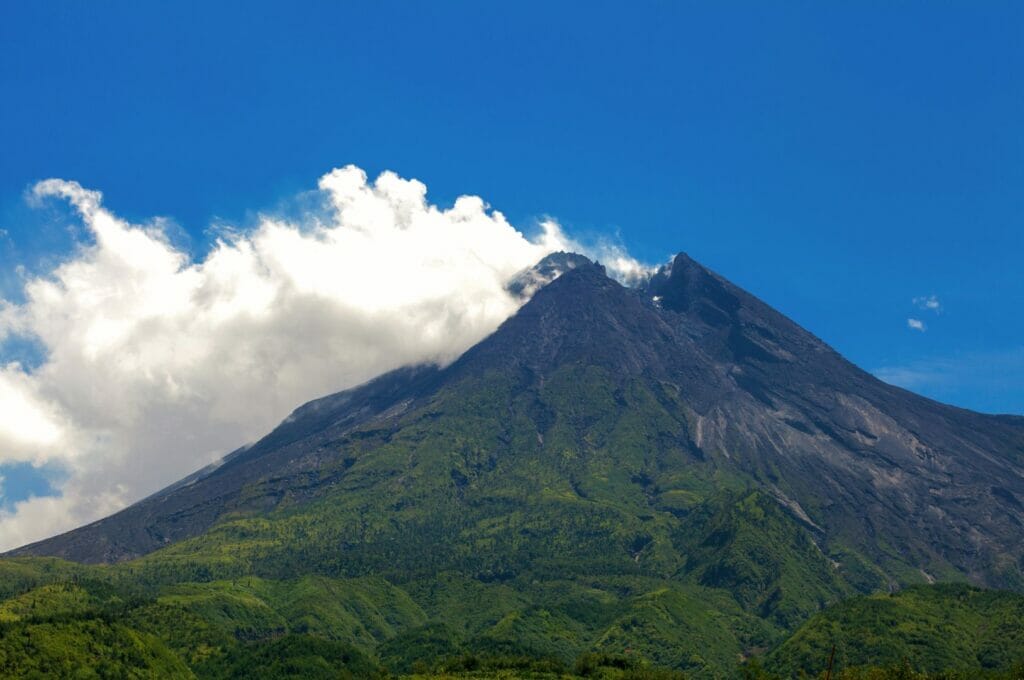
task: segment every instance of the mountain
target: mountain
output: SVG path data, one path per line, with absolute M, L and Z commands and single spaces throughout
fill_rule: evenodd
M 202 532 L 230 513 L 272 511 L 283 503 L 309 502 L 331 491 L 371 451 L 412 430 L 431 436 L 429 425 L 468 415 L 477 419 L 506 409 L 517 418 L 499 418 L 472 438 L 479 450 L 444 452 L 452 464 L 444 480 L 462 495 L 521 474 L 513 463 L 539 458 L 581 502 L 611 491 L 587 479 L 599 466 L 612 466 L 624 493 L 653 510 L 668 510 L 680 490 L 661 478 L 667 470 L 696 478 L 725 475 L 769 495 L 823 545 L 855 551 L 892 579 L 913 581 L 961 574 L 980 584 L 1020 586 L 1024 533 L 1024 418 L 988 416 L 942 405 L 883 383 L 843 359 L 821 341 L 763 303 L 681 254 L 642 290 L 623 289 L 594 265 L 573 269 L 546 288 L 495 333 L 448 368 L 420 367 L 392 372 L 362 387 L 308 403 L 252 448 L 239 451 L 211 472 L 158 494 L 110 518 L 14 552 L 96 563 L 129 559 Z M 655 427 L 638 428 L 625 450 L 613 451 L 616 425 L 631 418 Z M 489 403 L 477 404 L 466 414 L 457 409 L 483 390 Z M 437 465 L 437 461 L 416 461 L 391 474 Z M 400 484 L 401 495 L 419 493 L 418 488 Z M 376 482 L 394 489 L 390 474 Z M 550 275 L 550 258 L 536 269 Z M 559 461 L 568 452 L 578 463 Z
M 874 379 L 784 316 L 681 253 L 640 288 L 624 288 L 584 258 L 559 254 L 518 277 L 509 290 L 530 300 L 495 332 L 448 367 L 410 367 L 301 407 L 263 440 L 107 519 L 8 553 L 12 594 L 74 573 L 144 589 L 147 597 L 234 630 L 235 639 L 260 639 L 298 632 L 328 636 L 408 670 L 411 650 L 531 655 L 569 661 L 583 653 L 636 654 L 656 664 L 713 675 L 776 645 L 818 611 L 856 595 L 936 581 L 965 581 L 988 587 L 1024 589 L 1024 417 L 982 415 L 934 402 Z M 346 592 L 359 605 L 312 619 L 283 603 L 311 588 L 317 593 Z M 30 556 L 53 556 L 103 569 L 32 560 Z M 206 642 L 230 657 L 229 644 Z

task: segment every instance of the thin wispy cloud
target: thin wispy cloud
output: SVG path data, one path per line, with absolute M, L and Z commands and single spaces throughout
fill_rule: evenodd
M 912 302 L 914 306 L 922 310 L 938 313 L 942 311 L 942 306 L 938 298 L 934 295 L 927 296 L 913 297 Z
M 1024 402 L 1020 398 L 1019 387 L 1024 381 L 1024 346 L 995 351 L 981 352 L 966 352 L 958 355 L 932 357 L 897 365 L 884 366 L 871 371 L 875 376 L 888 383 L 911 390 L 942 401 L 957 401 L 959 405 L 978 410 L 992 412 L 1009 412 L 1024 414 Z M 975 401 L 964 404 L 963 393 L 973 394 Z
M 463 196 L 447 209 L 427 202 L 425 184 L 386 171 L 371 183 L 361 169 L 349 165 L 321 176 L 317 193 L 327 207 L 288 219 L 263 215 L 252 230 L 227 229 L 202 261 L 193 261 L 168 238 L 165 223 L 131 224 L 105 207 L 100 193 L 58 178 L 38 183 L 31 192 L 34 200 L 61 198 L 72 204 L 90 239 L 51 272 L 25 281 L 22 304 L 0 301 L 0 338 L 36 342 L 44 359 L 34 368 L 12 361 L 0 365 L 0 465 L 23 462 L 65 470 L 59 496 L 33 497 L 0 512 L 0 549 L 11 548 L 107 515 L 262 435 L 304 401 L 357 384 L 398 366 L 422 362 L 447 363 L 487 335 L 523 303 L 504 289 L 511 277 L 553 251 L 572 250 L 598 258 L 620 279 L 629 280 L 647 270 L 615 243 L 586 248 L 568 237 L 553 219 L 538 225 L 538 234 L 530 239 L 478 197 Z
M 909 329 L 921 332 L 925 332 L 927 329 L 926 324 L 922 320 L 914 318 L 907 318 L 907 326 Z

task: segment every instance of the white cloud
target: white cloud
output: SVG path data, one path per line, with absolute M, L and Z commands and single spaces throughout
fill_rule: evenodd
M 922 332 L 926 331 L 926 326 L 924 322 L 918 319 L 912 318 L 907 318 L 907 325 L 910 329 Z
M 912 303 L 920 309 L 930 311 L 937 313 L 941 312 L 942 308 L 941 303 L 935 295 L 930 295 L 928 296 L 921 296 L 913 298 Z
M 61 416 L 58 407 L 45 401 L 38 393 L 32 377 L 25 373 L 19 364 L 13 363 L 0 368 L 0 456 L 0 463 L 21 462 L 43 462 L 51 456 L 53 452 L 66 447 L 66 423 Z
M 83 493 L 77 484 L 62 496 L 33 496 L 13 504 L 13 510 L 0 509 L 0 535 L 5 549 L 27 544 L 43 537 L 57 534 L 68 529 L 69 518 L 76 527 L 75 518 L 84 517 L 98 518 L 111 514 L 125 506 L 125 489 L 117 487 L 97 492 Z
M 202 261 L 193 261 L 171 243 L 157 221 L 147 226 L 129 224 L 103 206 L 101 194 L 69 181 L 50 179 L 35 185 L 32 198 L 63 197 L 75 207 L 93 239 L 51 272 L 25 281 L 23 305 L 0 301 L 0 340 L 11 334 L 35 339 L 46 353 L 43 363 L 31 371 L 13 362 L 0 368 L 0 463 L 20 461 L 61 466 L 69 473 L 60 497 L 28 499 L 0 516 L 0 549 L 11 548 L 96 519 L 146 495 L 264 433 L 303 401 L 362 382 L 386 370 L 415 362 L 448 362 L 491 332 L 521 304 L 503 289 L 512 276 L 552 251 L 573 250 L 598 258 L 621 280 L 635 279 L 647 270 L 614 244 L 585 249 L 567 237 L 553 220 L 544 221 L 539 236 L 531 241 L 477 197 L 463 196 L 446 210 L 428 203 L 424 184 L 386 172 L 371 183 L 361 169 L 350 166 L 323 175 L 318 187 L 331 209 L 289 221 L 264 215 L 251 231 L 228 230 Z

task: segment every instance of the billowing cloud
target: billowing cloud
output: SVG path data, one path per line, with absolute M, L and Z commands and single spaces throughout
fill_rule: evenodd
M 910 329 L 922 332 L 926 331 L 926 327 L 925 323 L 921 320 L 914 318 L 907 318 L 907 327 Z
M 350 166 L 323 175 L 317 187 L 326 207 L 290 220 L 266 216 L 250 231 L 227 230 L 200 262 L 172 245 L 158 221 L 147 225 L 128 224 L 103 205 L 101 194 L 69 181 L 50 179 L 34 186 L 32 199 L 63 198 L 73 206 L 92 237 L 72 257 L 45 275 L 26 280 L 23 304 L 0 303 L 0 337 L 28 338 L 39 344 L 45 360 L 31 370 L 15 362 L 0 366 L 0 464 L 18 462 L 64 468 L 67 475 L 59 496 L 29 498 L 0 513 L 0 549 L 11 548 L 103 516 L 154 491 L 264 433 L 305 400 L 358 384 L 397 366 L 422 362 L 447 363 L 491 332 L 522 303 L 504 289 L 511 277 L 552 251 L 573 250 L 598 258 L 624 282 L 638 278 L 648 271 L 619 247 L 606 244 L 587 249 L 569 239 L 552 219 L 540 224 L 538 237 L 529 239 L 478 197 L 463 196 L 447 209 L 428 203 L 424 184 L 386 172 L 370 183 L 361 169 Z

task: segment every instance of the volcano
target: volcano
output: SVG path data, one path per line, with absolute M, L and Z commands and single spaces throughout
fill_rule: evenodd
M 14 551 L 7 556 L 50 556 L 87 564 L 123 564 L 149 583 L 239 578 L 290 579 L 303 575 L 342 579 L 382 578 L 411 599 L 427 619 L 457 619 L 457 635 L 481 645 L 566 657 L 592 647 L 641 650 L 660 663 L 683 668 L 724 668 L 751 649 L 767 646 L 824 607 L 852 596 L 945 581 L 1024 590 L 1024 417 L 983 415 L 935 402 L 877 380 L 780 313 L 682 253 L 638 287 L 624 287 L 587 259 L 558 253 L 523 275 L 512 293 L 533 296 L 494 333 L 448 366 L 407 367 L 300 407 L 264 439 L 108 518 Z

